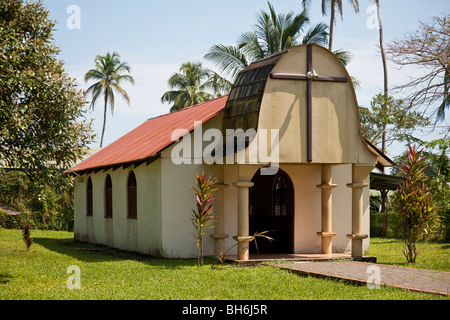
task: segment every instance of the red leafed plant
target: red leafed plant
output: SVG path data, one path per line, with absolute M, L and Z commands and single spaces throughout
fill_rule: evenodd
M 422 156 L 422 150 L 417 151 L 416 146 L 412 147 L 408 145 L 406 162 L 402 167 L 401 171 L 403 179 L 394 197 L 393 208 L 399 213 L 400 217 L 402 235 L 404 242 L 404 248 L 403 252 L 406 258 L 408 263 L 414 263 L 418 252 L 416 246 L 417 241 L 423 233 L 427 234 L 430 228 L 430 223 L 434 217 L 434 213 L 436 209 L 433 205 L 430 191 L 428 189 L 428 178 L 425 173 L 426 165 L 426 158 Z
M 24 223 L 23 234 L 23 239 L 26 245 L 27 249 L 28 250 L 33 243 L 34 242 L 30 235 L 30 226 L 27 222 L 25 225 Z
M 217 179 L 213 177 L 208 177 L 203 171 L 200 175 L 196 175 L 195 179 L 196 185 L 195 187 L 191 186 L 194 191 L 197 209 L 192 211 L 192 218 L 191 216 L 192 223 L 196 231 L 195 237 L 197 242 L 198 263 L 199 267 L 203 265 L 203 238 L 207 230 L 213 228 L 212 222 L 214 221 L 213 206 L 214 199 L 213 196 L 217 189 L 213 186 L 217 183 Z

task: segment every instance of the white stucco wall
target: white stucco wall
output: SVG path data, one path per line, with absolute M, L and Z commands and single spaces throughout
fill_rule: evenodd
M 84 175 L 75 179 L 75 218 L 74 233 L 77 240 L 106 245 L 125 250 L 134 251 L 155 255 L 159 255 L 161 250 L 161 160 L 158 160 L 149 165 L 143 164 L 136 168 L 132 166 L 125 169 L 121 168 L 114 171 L 111 169 L 105 172 L 102 171 L 88 175 Z M 127 219 L 127 179 L 132 169 L 135 173 L 137 182 L 137 219 Z M 111 176 L 113 191 L 113 218 L 105 218 L 105 210 L 104 189 L 107 174 Z M 93 217 L 86 216 L 87 202 L 86 196 L 87 184 L 89 176 L 92 180 L 93 190 Z

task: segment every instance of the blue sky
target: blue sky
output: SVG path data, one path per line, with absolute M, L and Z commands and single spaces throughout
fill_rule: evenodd
M 131 108 L 122 99 L 117 99 L 114 116 L 108 115 L 104 146 L 111 143 L 148 119 L 169 112 L 170 105 L 160 103 L 161 96 L 168 90 L 167 80 L 186 61 L 199 61 L 209 68 L 214 67 L 202 58 L 213 44 L 235 44 L 241 32 L 252 31 L 257 13 L 262 9 L 268 11 L 267 0 L 229 0 L 225 1 L 205 0 L 167 0 L 163 1 L 143 0 L 43 0 L 44 5 L 50 10 L 50 18 L 58 22 L 54 36 L 56 44 L 61 50 L 60 58 L 64 61 L 67 73 L 77 79 L 82 88 L 88 88 L 82 77 L 93 66 L 96 55 L 116 51 L 132 68 L 132 75 L 137 82 L 134 86 L 124 85 L 125 90 L 130 94 Z M 377 50 L 378 30 L 369 26 L 376 14 L 372 10 L 373 0 L 360 0 L 360 14 L 355 14 L 348 1 L 344 1 L 344 20 L 337 20 L 333 49 L 341 48 L 352 52 L 353 58 L 347 68 L 350 74 L 361 80 L 361 88 L 357 92 L 359 105 L 369 106 L 371 97 L 382 91 L 383 81 L 381 59 Z M 417 30 L 419 20 L 425 21 L 434 16 L 442 16 L 450 13 L 450 0 L 381 0 L 381 6 L 385 41 L 401 39 L 404 34 Z M 390 86 L 408 81 L 408 76 L 421 72 L 412 68 L 399 70 L 391 63 L 389 69 Z M 297 12 L 301 11 L 301 0 L 270 0 L 278 13 Z M 310 12 L 312 23 L 329 22 L 329 18 L 321 15 L 321 1 L 313 0 Z M 102 103 L 90 114 L 94 119 L 94 127 L 99 137 L 102 129 Z M 79 28 L 70 29 L 66 23 L 73 15 L 73 11 L 66 12 L 72 4 L 79 8 Z M 399 145 L 391 150 L 391 155 L 398 155 L 403 149 Z M 448 125 L 450 118 L 447 111 L 447 122 L 440 125 Z

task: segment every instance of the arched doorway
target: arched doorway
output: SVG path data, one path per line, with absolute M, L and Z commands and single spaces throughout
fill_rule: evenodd
M 276 175 L 262 175 L 259 169 L 252 179 L 254 186 L 250 188 L 249 195 L 249 226 L 250 236 L 256 232 L 269 231 L 268 235 L 276 240 L 271 242 L 264 238 L 258 238 L 250 244 L 250 253 L 293 253 L 293 247 L 294 191 L 292 182 L 288 175 L 280 169 Z

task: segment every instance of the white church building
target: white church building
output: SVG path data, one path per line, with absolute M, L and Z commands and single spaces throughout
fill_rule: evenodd
M 149 120 L 69 170 L 75 177 L 75 239 L 160 257 L 179 258 L 196 258 L 197 251 L 191 217 L 196 202 L 191 187 L 195 182 L 195 175 L 204 172 L 220 180 L 214 203 L 215 226 L 204 239 L 204 255 L 216 255 L 239 242 L 233 254 L 240 260 L 248 260 L 256 254 L 318 254 L 347 253 L 358 259 L 369 249 L 369 174 L 376 168 L 392 166 L 393 162 L 365 140 L 361 134 L 358 105 L 351 79 L 344 66 L 331 51 L 317 45 L 301 45 L 254 62 L 241 72 L 229 95 Z M 274 241 L 258 238 L 258 253 L 255 248 L 252 234 L 267 230 Z

